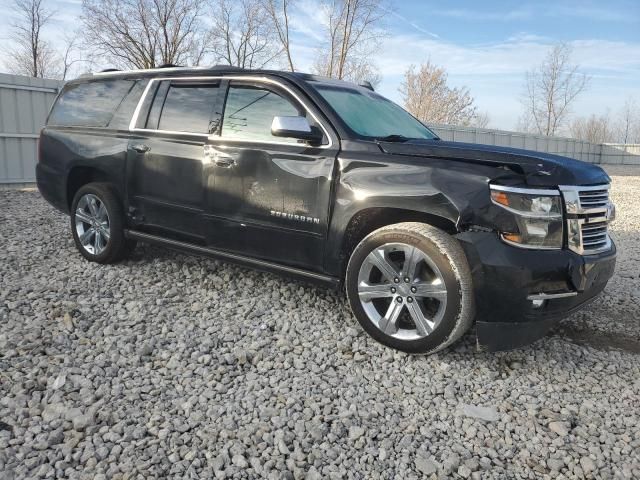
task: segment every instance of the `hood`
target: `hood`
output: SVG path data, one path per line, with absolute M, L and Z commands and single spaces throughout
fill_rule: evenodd
M 507 147 L 455 142 L 447 142 L 439 140 L 411 140 L 403 143 L 387 142 L 379 142 L 379 146 L 385 153 L 418 157 L 429 157 L 504 167 L 523 175 L 527 184 L 533 186 L 582 185 L 593 185 L 609 183 L 611 179 L 600 166 L 557 155 L 540 152 Z

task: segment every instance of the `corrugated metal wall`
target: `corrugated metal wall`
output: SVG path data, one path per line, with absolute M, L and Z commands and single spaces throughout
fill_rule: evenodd
M 601 144 L 601 163 L 605 164 L 624 165 L 640 165 L 640 144 Z
M 38 134 L 44 123 L 50 107 L 62 83 L 60 81 L 5 74 L 0 74 L 0 183 L 23 183 L 35 181 L 35 166 L 37 158 L 37 153 L 36 149 Z
M 429 127 L 443 140 L 464 142 L 520 148 L 559 155 L 597 164 L 631 165 L 640 164 L 640 145 L 632 144 L 594 144 L 587 141 L 560 137 L 550 137 L 506 131 L 445 125 L 433 125 Z
M 541 136 L 514 132 L 467 127 L 442 125 L 430 126 L 443 140 L 485 144 L 527 149 L 565 156 L 592 163 L 601 163 L 601 145 L 579 140 L 567 138 Z
M 26 183 L 35 181 L 35 166 L 37 158 L 36 146 L 39 131 L 44 124 L 46 116 L 62 82 L 14 75 L 0 74 L 0 183 Z M 444 140 L 514 147 L 562 155 L 592 163 L 627 165 L 640 164 L 640 145 L 606 144 L 593 144 L 589 142 L 567 138 L 548 137 L 505 131 L 443 125 L 430 127 Z

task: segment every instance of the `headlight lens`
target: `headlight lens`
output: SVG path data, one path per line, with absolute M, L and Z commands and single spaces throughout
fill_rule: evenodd
M 502 238 L 508 243 L 527 248 L 554 249 L 561 249 L 563 240 L 563 230 L 562 205 L 559 191 L 549 190 L 538 191 L 530 189 L 520 189 L 509 187 L 491 186 L 491 196 L 493 203 L 513 213 L 518 228 L 518 232 L 501 232 Z

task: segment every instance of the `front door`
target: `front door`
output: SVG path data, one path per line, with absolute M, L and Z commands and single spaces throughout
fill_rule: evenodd
M 145 98 L 146 110 L 139 119 L 129 146 L 127 167 L 129 180 L 128 191 L 130 212 L 137 228 L 153 233 L 183 241 L 204 244 L 205 234 L 202 221 L 204 194 L 204 149 L 209 133 L 219 116 L 219 104 L 220 82 L 216 80 L 172 80 L 154 81 Z
M 211 247 L 300 267 L 315 268 L 322 264 L 323 251 L 328 225 L 332 177 L 337 151 L 337 141 L 326 128 L 323 145 L 313 147 L 300 140 L 271 136 L 271 124 L 274 116 L 307 116 L 311 123 L 320 126 L 317 117 L 308 106 L 304 105 L 292 90 L 275 82 L 234 80 L 229 83 L 220 135 L 210 136 L 207 152 L 205 217 L 207 221 L 206 241 Z

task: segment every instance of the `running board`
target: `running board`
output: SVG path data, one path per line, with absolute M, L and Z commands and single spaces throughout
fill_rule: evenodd
M 296 277 L 338 289 L 341 283 L 338 278 L 309 271 L 294 267 L 290 267 L 267 261 L 226 252 L 198 245 L 192 244 L 132 230 L 125 230 L 125 236 L 130 239 L 134 239 L 143 242 L 201 255 L 209 256 L 241 265 L 264 271 L 278 273 Z

